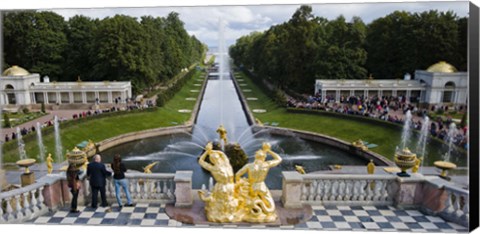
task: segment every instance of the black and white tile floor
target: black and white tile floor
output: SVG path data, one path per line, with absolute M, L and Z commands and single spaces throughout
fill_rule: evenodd
M 164 204 L 147 203 L 139 203 L 132 207 L 125 207 L 121 208 L 114 206 L 107 212 L 107 208 L 100 208 L 94 209 L 87 207 L 79 207 L 80 213 L 69 213 L 67 209 L 61 209 L 53 213 L 49 213 L 45 215 L 29 221 L 29 223 L 38 224 L 56 224 L 79 225 L 148 226 L 177 227 L 208 227 L 241 228 L 296 229 L 354 231 L 384 231 L 407 232 L 444 232 L 451 233 L 468 232 L 467 228 L 453 223 L 447 222 L 440 217 L 425 215 L 416 210 L 399 210 L 391 206 L 335 206 L 331 205 L 319 206 L 312 206 L 314 213 L 311 219 L 305 223 L 294 225 L 281 226 L 273 227 L 259 224 L 245 225 L 220 224 L 212 225 L 194 225 L 181 223 L 169 218 L 166 214 Z

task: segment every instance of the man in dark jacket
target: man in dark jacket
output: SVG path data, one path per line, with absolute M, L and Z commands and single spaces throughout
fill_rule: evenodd
M 97 154 L 93 157 L 93 162 L 89 163 L 87 169 L 87 175 L 89 178 L 91 188 L 92 200 L 92 208 L 97 208 L 98 191 L 100 191 L 102 202 L 102 207 L 107 207 L 108 205 L 106 198 L 106 177 L 111 176 L 111 172 L 107 171 L 105 165 L 101 163 L 101 156 Z

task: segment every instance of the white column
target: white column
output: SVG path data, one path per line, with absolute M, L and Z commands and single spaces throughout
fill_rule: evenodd
M 339 102 L 340 100 L 340 90 L 336 90 L 336 93 L 335 102 Z
M 380 100 L 383 95 L 383 90 L 378 90 L 378 96 Z
M 110 91 L 108 91 L 108 103 L 113 103 L 113 99 L 112 92 Z
M 121 102 L 125 102 L 126 97 L 126 93 L 124 92 L 122 92 L 121 95 L 121 100 L 122 98 Z
M 83 104 L 87 103 L 86 91 L 85 93 L 85 91 L 82 91 L 82 103 L 85 103 Z
M 57 103 L 61 104 L 62 103 L 61 94 L 62 93 L 58 92 L 56 93 L 57 99 Z
M 354 96 L 354 90 L 350 90 L 350 95 L 348 96 Z
M 364 98 L 367 99 L 368 97 L 368 91 L 366 88 L 364 91 Z
M 410 103 L 411 90 L 406 90 L 406 99 L 407 103 Z
M 326 98 L 326 90 L 323 89 L 321 90 L 322 102 L 324 102 Z
M 398 90 L 394 89 L 392 91 L 392 96 L 395 97 L 397 96 L 397 91 Z
M 99 92 L 97 91 L 95 91 L 95 100 L 99 100 L 98 101 L 100 104 L 100 99 Z
M 44 104 L 48 104 L 48 92 L 44 92 Z
M 69 103 L 74 103 L 74 96 L 73 91 L 70 91 L 69 94 Z

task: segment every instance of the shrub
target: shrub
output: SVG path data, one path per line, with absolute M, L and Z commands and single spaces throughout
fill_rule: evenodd
M 11 127 L 10 119 L 8 113 L 4 113 L 3 116 L 4 123 L 3 126 L 4 128 L 8 128 Z
M 29 113 L 29 109 L 25 107 L 22 109 L 22 111 L 24 114 L 28 114 Z
M 45 109 L 45 105 L 43 101 L 41 104 L 41 111 L 42 113 L 46 113 Z

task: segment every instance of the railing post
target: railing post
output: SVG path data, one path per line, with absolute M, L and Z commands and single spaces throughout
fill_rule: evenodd
M 302 197 L 302 187 L 303 179 L 301 175 L 297 172 L 295 171 L 283 171 L 282 173 L 283 179 L 282 198 L 282 202 L 285 208 L 302 208 L 301 195 Z
M 421 175 L 417 174 L 412 174 L 411 177 L 397 177 L 398 191 L 395 196 L 394 200 L 397 207 L 404 208 L 415 208 L 420 202 L 420 198 L 422 190 L 423 185 L 426 179 Z
M 193 202 L 192 185 L 192 178 L 193 172 L 191 171 L 176 171 L 174 178 L 175 186 L 175 195 L 176 199 L 175 203 L 175 207 L 188 207 L 192 206 Z

